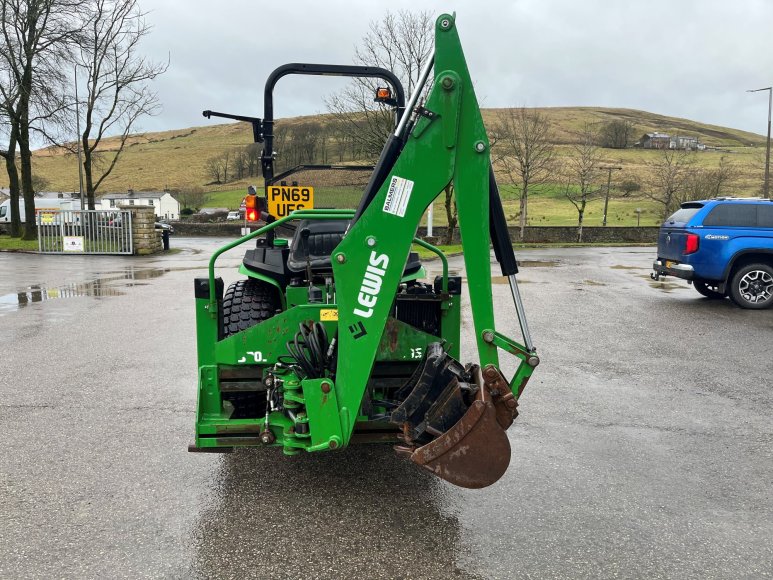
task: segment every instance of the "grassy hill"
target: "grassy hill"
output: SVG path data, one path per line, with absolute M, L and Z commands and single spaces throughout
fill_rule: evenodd
M 177 189 L 200 187 L 212 193 L 207 205 L 213 207 L 236 207 L 248 182 L 260 181 L 254 178 L 220 185 L 211 185 L 205 166 L 206 160 L 228 150 L 247 145 L 252 141 L 251 129 L 247 122 L 209 125 L 177 130 L 133 135 L 116 168 L 101 188 L 101 193 L 126 190 Z M 550 120 L 560 156 L 570 155 L 576 133 L 587 123 L 601 123 L 618 119 L 633 122 L 637 136 L 654 131 L 698 137 L 702 143 L 722 150 L 701 152 L 696 157 L 697 164 L 705 166 L 715 166 L 723 155 L 728 155 L 739 169 L 738 192 L 744 194 L 757 193 L 761 180 L 765 137 L 736 129 L 705 124 L 689 120 L 629 109 L 582 107 L 538 108 Z M 73 191 L 78 189 L 77 163 L 74 155 L 52 148 L 34 152 L 34 171 L 49 182 L 51 190 Z M 529 209 L 535 223 L 571 224 L 576 221 L 575 209 L 549 185 L 540 197 L 534 197 Z M 614 175 L 615 179 L 643 179 L 647 162 L 658 155 L 656 151 L 636 149 L 617 150 L 604 148 L 604 163 L 623 166 L 623 170 Z M 642 200 L 632 202 L 624 200 L 616 203 L 610 214 L 611 223 L 615 221 L 616 210 L 620 225 L 635 223 L 635 207 L 643 208 L 642 223 L 652 220 L 657 212 L 653 204 Z M 324 124 L 331 119 L 328 115 L 280 120 L 278 124 L 291 125 L 311 120 Z M 492 126 L 504 109 L 484 109 L 483 114 L 487 126 Z M 504 184 L 505 209 L 513 215 L 515 194 Z M 108 152 L 116 146 L 116 139 L 105 139 L 103 147 Z M 594 204 L 589 210 L 588 219 L 593 222 L 595 212 L 600 216 L 601 212 Z M 3 172 L 0 176 L 0 187 L 5 187 L 6 178 Z M 357 188 L 353 188 L 351 194 L 356 197 Z M 651 209 L 653 218 L 647 219 Z

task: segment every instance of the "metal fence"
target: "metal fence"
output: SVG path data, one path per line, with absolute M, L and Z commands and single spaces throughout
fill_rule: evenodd
M 43 210 L 36 213 L 36 221 L 38 233 L 39 251 L 43 253 L 116 254 L 133 254 L 132 220 L 130 211 L 122 210 L 72 210 L 50 211 Z

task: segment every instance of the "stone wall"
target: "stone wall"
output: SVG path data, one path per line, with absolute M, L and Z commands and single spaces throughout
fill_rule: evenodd
M 150 206 L 141 206 L 121 205 L 118 209 L 131 211 L 132 217 L 132 230 L 134 255 L 147 255 L 161 252 L 163 249 L 161 237 L 161 230 L 156 230 L 155 225 L 156 219 L 154 207 Z
M 628 227 L 593 227 L 583 227 L 583 243 L 611 244 L 628 243 L 648 245 L 657 243 L 658 226 Z M 239 237 L 242 222 L 203 223 L 187 222 L 174 222 L 175 236 L 198 236 Z M 570 226 L 541 226 L 539 227 L 526 227 L 525 232 L 525 243 L 576 243 L 577 234 L 576 227 Z M 434 237 L 438 240 L 444 240 L 446 227 L 435 226 L 433 230 Z M 519 237 L 520 231 L 518 227 L 509 227 L 510 238 L 515 242 L 520 241 Z M 418 236 L 426 236 L 426 227 L 419 227 Z M 280 235 L 284 236 L 291 235 L 291 231 L 281 229 Z M 459 241 L 458 230 L 455 234 L 455 241 Z
M 583 243 L 611 244 L 628 243 L 647 245 L 657 244 L 659 227 L 655 226 L 629 227 L 594 227 L 583 227 Z M 577 239 L 577 228 L 572 226 L 541 226 L 525 228 L 523 241 L 527 243 L 575 243 Z M 446 227 L 437 227 L 433 227 L 433 237 L 441 242 L 445 239 Z M 520 229 L 516 227 L 509 227 L 510 239 L 516 242 L 520 241 Z M 426 236 L 426 227 L 419 227 L 418 236 Z M 458 229 L 454 237 L 455 242 L 459 241 Z
M 228 222 L 206 223 L 187 221 L 172 222 L 175 231 L 174 236 L 197 237 L 203 236 L 210 237 L 221 237 L 236 238 L 240 237 L 243 225 L 243 221 L 239 220 Z M 279 235 L 285 237 L 293 235 L 291 229 L 279 226 Z M 258 228 L 258 226 L 250 226 L 253 231 Z M 265 225 L 261 222 L 259 227 Z

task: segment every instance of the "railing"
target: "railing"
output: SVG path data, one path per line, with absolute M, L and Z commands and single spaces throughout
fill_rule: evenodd
M 126 210 L 60 210 L 54 211 L 40 210 L 35 213 L 38 233 L 38 248 L 40 253 L 67 254 L 133 254 L 132 220 L 131 212 Z

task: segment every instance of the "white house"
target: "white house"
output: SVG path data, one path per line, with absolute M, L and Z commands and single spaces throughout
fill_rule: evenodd
M 179 219 L 180 211 L 180 204 L 170 193 L 162 191 L 136 192 L 130 189 L 125 193 L 112 193 L 103 195 L 97 200 L 100 205 L 98 209 L 108 209 L 117 208 L 123 205 L 142 205 L 153 206 L 157 217 L 170 220 L 175 220 Z

